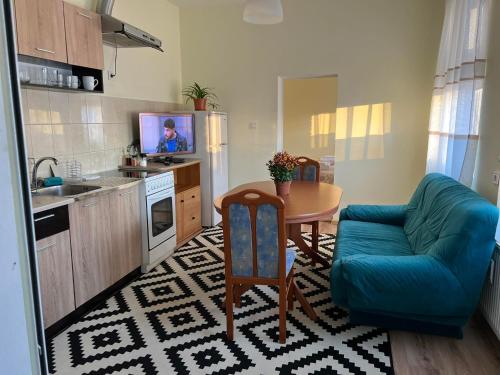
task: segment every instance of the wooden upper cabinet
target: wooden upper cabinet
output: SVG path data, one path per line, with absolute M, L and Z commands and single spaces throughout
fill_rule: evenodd
M 62 0 L 15 0 L 18 52 L 20 54 L 67 63 L 65 32 L 63 2 Z
M 64 3 L 64 20 L 66 32 L 67 56 L 68 64 L 103 70 L 104 64 L 102 38 L 101 19 L 100 15 L 88 10 L 66 3 Z

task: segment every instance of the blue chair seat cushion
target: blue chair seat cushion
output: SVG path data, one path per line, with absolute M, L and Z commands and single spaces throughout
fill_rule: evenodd
M 286 275 L 288 275 L 294 264 L 294 262 L 296 258 L 296 251 L 292 249 L 288 248 L 286 250 Z

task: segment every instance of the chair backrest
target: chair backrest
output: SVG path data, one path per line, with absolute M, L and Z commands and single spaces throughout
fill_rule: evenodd
M 253 189 L 248 189 L 225 197 L 221 203 L 223 222 L 224 246 L 226 269 L 226 275 L 230 274 L 233 278 L 253 278 L 256 284 L 259 281 L 254 278 L 267 279 L 285 279 L 286 249 L 286 234 L 284 210 L 285 206 L 282 198 Z
M 320 165 L 318 161 L 309 158 L 304 156 L 298 157 L 299 166 L 296 167 L 294 173 L 294 180 L 299 180 L 315 182 L 320 182 Z
M 429 255 L 437 259 L 451 270 L 467 293 L 477 299 L 484 279 L 495 244 L 495 234 L 498 217 L 498 211 L 495 206 L 464 185 L 449 177 L 434 172 L 424 177 L 414 193 L 408 205 L 404 228 L 405 233 L 413 250 L 416 255 Z

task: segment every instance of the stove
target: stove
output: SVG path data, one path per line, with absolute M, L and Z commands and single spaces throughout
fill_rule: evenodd
M 174 175 L 172 171 L 167 172 L 159 170 L 124 170 L 120 169 L 99 173 L 101 177 L 140 178 L 144 180 L 141 189 L 140 203 L 141 209 L 142 243 L 142 265 L 141 269 L 143 273 L 147 273 L 172 254 L 176 247 L 176 221 Z

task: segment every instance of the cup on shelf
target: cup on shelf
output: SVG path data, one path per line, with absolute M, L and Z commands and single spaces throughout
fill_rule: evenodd
M 63 81 L 64 83 L 63 74 L 59 73 L 57 76 L 57 83 L 58 87 L 63 87 Z
M 43 67 L 41 70 L 40 82 L 38 82 L 42 85 L 47 85 L 48 83 L 48 71 L 46 67 Z
M 72 76 L 70 75 L 69 74 L 66 78 L 66 87 L 71 88 L 72 88 Z
M 99 81 L 92 76 L 83 76 L 82 78 L 83 82 L 83 86 L 86 90 L 93 91 L 98 84 Z
M 71 75 L 71 88 L 76 89 L 78 89 L 80 85 L 80 81 L 78 77 L 78 76 L 73 75 L 72 77 Z
M 19 73 L 19 78 L 21 83 L 29 83 L 30 81 L 30 77 L 29 72 L 25 70 L 21 70 Z

